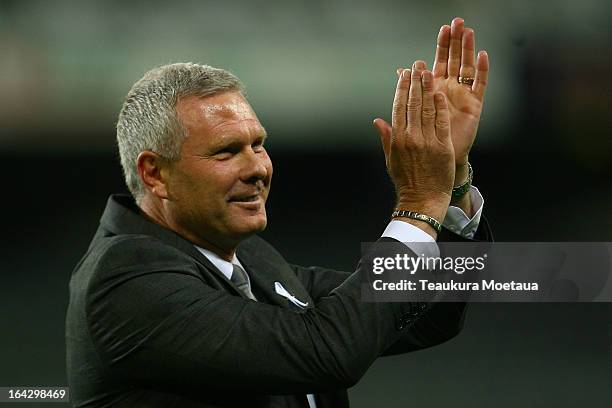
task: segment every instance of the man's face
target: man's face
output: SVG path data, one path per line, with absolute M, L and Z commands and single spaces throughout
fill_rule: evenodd
M 180 232 L 197 243 L 202 241 L 216 246 L 231 245 L 266 227 L 267 221 L 265 205 L 269 191 L 273 169 L 271 161 L 263 145 L 266 134 L 251 106 L 239 92 L 226 92 L 211 96 L 182 98 L 177 104 L 177 111 L 187 135 L 181 149 L 180 159 L 171 165 L 168 186 L 170 200 L 168 207 Z

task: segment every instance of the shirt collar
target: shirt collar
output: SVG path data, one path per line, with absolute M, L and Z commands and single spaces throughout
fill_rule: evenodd
M 226 261 L 213 252 L 209 250 L 200 247 L 196 245 L 194 245 L 197 250 L 201 253 L 218 269 L 222 272 L 225 277 L 229 280 L 231 279 L 233 272 L 233 264 L 238 265 L 244 269 L 244 267 L 242 266 L 235 253 L 231 262 Z

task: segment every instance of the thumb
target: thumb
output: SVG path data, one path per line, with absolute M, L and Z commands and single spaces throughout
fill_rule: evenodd
M 382 119 L 376 118 L 373 122 L 374 127 L 377 129 L 381 142 L 386 159 L 388 163 L 391 144 L 392 132 L 392 126 Z

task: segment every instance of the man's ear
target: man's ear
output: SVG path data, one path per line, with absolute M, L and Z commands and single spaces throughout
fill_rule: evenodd
M 168 161 L 154 152 L 148 151 L 142 151 L 137 158 L 137 169 L 145 188 L 158 198 L 163 199 L 168 199 Z

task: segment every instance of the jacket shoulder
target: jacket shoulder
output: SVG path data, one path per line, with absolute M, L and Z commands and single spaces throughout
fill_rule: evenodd
M 72 275 L 70 285 L 71 292 L 90 292 L 92 287 L 101 285 L 106 286 L 118 280 L 124 280 L 143 274 L 161 271 L 174 271 L 188 273 L 198 276 L 196 263 L 189 255 L 170 245 L 152 236 L 133 234 L 100 237 L 96 238 L 83 258 L 76 267 Z
M 146 235 L 123 235 L 107 238 L 91 249 L 89 256 L 93 258 L 99 269 L 108 271 L 113 270 L 133 267 L 144 268 L 155 268 L 164 266 L 176 266 L 182 264 L 194 264 L 193 260 L 189 255 L 170 245 L 154 237 Z

